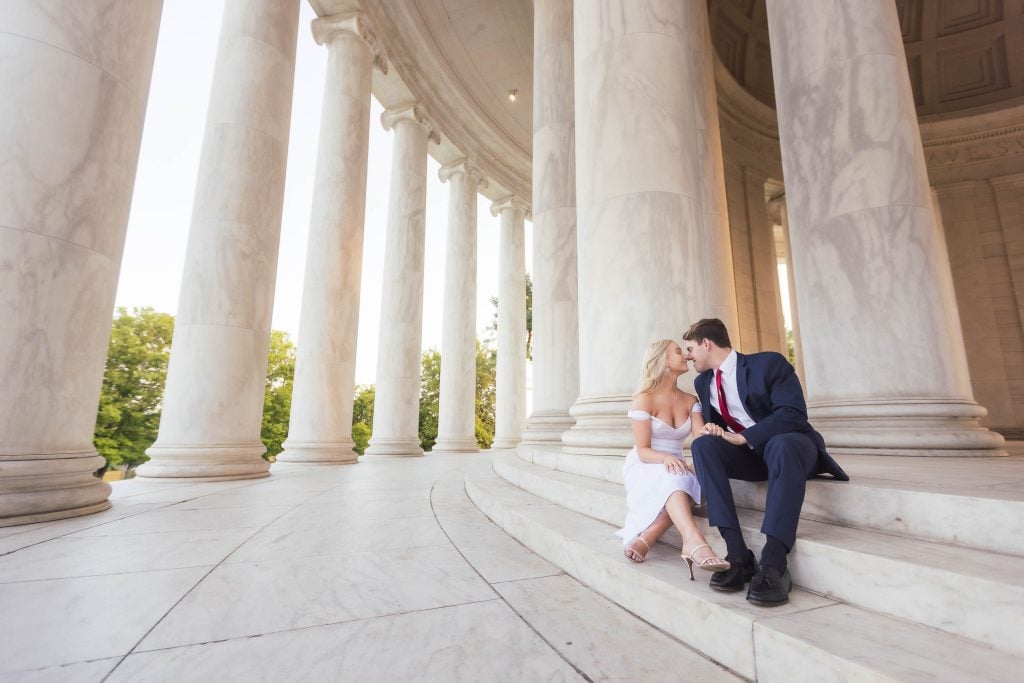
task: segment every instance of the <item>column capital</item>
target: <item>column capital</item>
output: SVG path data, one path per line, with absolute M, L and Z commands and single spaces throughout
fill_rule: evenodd
M 461 173 L 476 180 L 478 188 L 486 188 L 488 185 L 488 181 L 482 170 L 474 163 L 466 158 L 462 158 L 457 160 L 443 165 L 438 172 L 439 177 L 442 182 L 446 182 L 455 175 Z
M 440 144 L 440 132 L 435 123 L 428 117 L 419 104 L 414 103 L 407 106 L 384 111 L 381 116 L 381 123 L 385 130 L 390 130 L 403 121 L 408 121 L 420 125 L 427 131 L 428 139 L 436 144 Z
M 493 202 L 490 209 L 492 215 L 497 216 L 503 211 L 509 209 L 522 212 L 525 218 L 531 218 L 531 209 L 529 204 L 513 194 L 510 194 Z
M 388 73 L 388 67 L 386 55 L 375 35 L 369 28 L 364 14 L 360 12 L 351 12 L 315 18 L 311 23 L 312 36 L 317 44 L 330 46 L 336 39 L 346 36 L 356 36 L 368 44 L 374 54 L 374 67 L 384 74 Z

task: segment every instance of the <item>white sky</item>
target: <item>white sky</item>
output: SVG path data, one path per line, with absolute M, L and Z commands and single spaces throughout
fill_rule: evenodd
M 176 314 L 209 94 L 213 75 L 223 0 L 173 0 L 165 2 L 125 249 L 116 301 L 117 307 L 151 306 L 159 311 Z M 314 44 L 309 27 L 316 15 L 304 0 L 301 9 L 289 151 L 273 322 L 273 328 L 286 331 L 299 343 L 299 316 L 326 63 L 326 48 Z M 375 381 L 382 271 L 393 136 L 379 125 L 381 107 L 374 99 L 371 114 L 364 251 L 356 377 L 357 385 Z M 438 162 L 428 159 L 423 348 L 440 348 L 448 197 L 449 186 L 437 179 Z M 490 215 L 490 201 L 480 195 L 478 207 L 478 289 L 477 328 L 482 333 L 494 314 L 488 298 L 498 295 L 499 219 Z M 531 262 L 531 235 L 528 223 L 526 235 L 527 269 Z

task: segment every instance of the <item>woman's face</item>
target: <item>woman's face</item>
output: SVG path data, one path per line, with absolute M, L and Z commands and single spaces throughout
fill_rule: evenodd
M 670 370 L 682 374 L 688 372 L 688 364 L 684 353 L 682 349 L 678 344 L 672 343 L 667 350 L 667 365 Z

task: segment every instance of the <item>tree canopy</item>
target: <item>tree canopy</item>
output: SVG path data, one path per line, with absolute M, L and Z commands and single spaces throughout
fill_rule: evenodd
M 175 319 L 169 314 L 156 312 L 150 307 L 134 308 L 130 314 L 124 307 L 117 309 L 113 323 L 94 436 L 94 446 L 107 462 L 107 467 L 129 469 L 149 459 L 143 453 L 156 439 Z

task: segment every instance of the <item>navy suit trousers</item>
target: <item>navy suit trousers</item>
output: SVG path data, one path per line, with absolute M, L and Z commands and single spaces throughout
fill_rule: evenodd
M 762 533 L 779 538 L 790 550 L 794 543 L 807 480 L 814 476 L 817 468 L 818 450 L 814 442 L 805 434 L 793 432 L 775 435 L 766 444 L 763 457 L 747 446 L 738 446 L 730 444 L 720 437 L 702 436 L 694 440 L 691 447 L 695 469 L 706 499 L 709 523 L 716 527 L 740 529 L 729 479 L 769 482 Z

